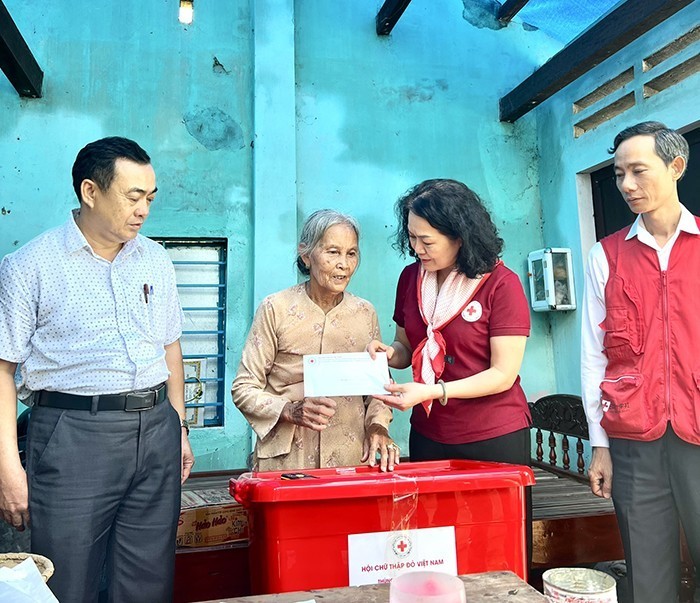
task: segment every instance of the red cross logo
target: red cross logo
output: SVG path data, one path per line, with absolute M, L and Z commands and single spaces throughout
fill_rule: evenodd
M 393 551 L 396 556 L 400 558 L 404 558 L 408 556 L 411 552 L 412 548 L 412 544 L 410 536 L 406 534 L 399 534 L 393 539 L 392 546 Z
M 481 304 L 477 301 L 473 301 L 468 304 L 468 306 L 463 310 L 462 315 L 463 319 L 468 322 L 476 322 L 481 318 L 483 311 Z

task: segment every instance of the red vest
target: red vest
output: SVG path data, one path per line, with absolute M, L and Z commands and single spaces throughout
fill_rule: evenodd
M 610 273 L 605 290 L 606 318 L 600 325 L 604 332 L 604 352 L 608 360 L 605 377 L 601 385 L 603 411 L 602 425 L 610 437 L 647 441 L 661 438 L 670 420 L 676 435 L 693 444 L 700 444 L 700 300 L 700 237 L 681 231 L 672 249 L 667 270 L 660 271 L 657 252 L 634 237 L 625 241 L 629 227 L 602 239 L 601 243 L 607 257 Z

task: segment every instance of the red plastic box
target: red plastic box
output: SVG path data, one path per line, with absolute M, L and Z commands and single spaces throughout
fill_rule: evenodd
M 249 510 L 251 586 L 253 594 L 260 594 L 348 586 L 348 535 L 454 525 L 455 532 L 458 574 L 503 570 L 511 570 L 525 580 L 527 575 L 525 512 L 525 487 L 534 484 L 534 475 L 529 467 L 472 461 L 447 460 L 417 463 L 401 463 L 394 473 L 380 473 L 377 468 L 363 467 L 305 470 L 298 472 L 308 476 L 289 480 L 287 472 L 262 472 L 247 474 L 230 481 L 230 493 Z

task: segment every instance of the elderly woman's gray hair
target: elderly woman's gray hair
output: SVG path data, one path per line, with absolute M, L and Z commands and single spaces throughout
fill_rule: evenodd
M 302 275 L 307 276 L 310 274 L 310 269 L 304 263 L 301 257 L 302 254 L 308 255 L 312 253 L 318 245 L 329 228 L 338 224 L 346 225 L 353 229 L 357 237 L 359 244 L 360 233 L 359 224 L 353 217 L 331 209 L 323 209 L 314 212 L 307 219 L 303 225 L 298 244 L 299 249 L 296 261 L 297 268 Z

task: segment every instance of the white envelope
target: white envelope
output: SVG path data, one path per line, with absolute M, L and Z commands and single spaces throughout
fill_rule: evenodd
M 385 352 L 378 352 L 374 361 L 367 352 L 308 355 L 303 356 L 304 384 L 304 397 L 335 396 L 352 396 L 382 394 L 387 394 L 384 385 L 390 382 L 387 358 Z

